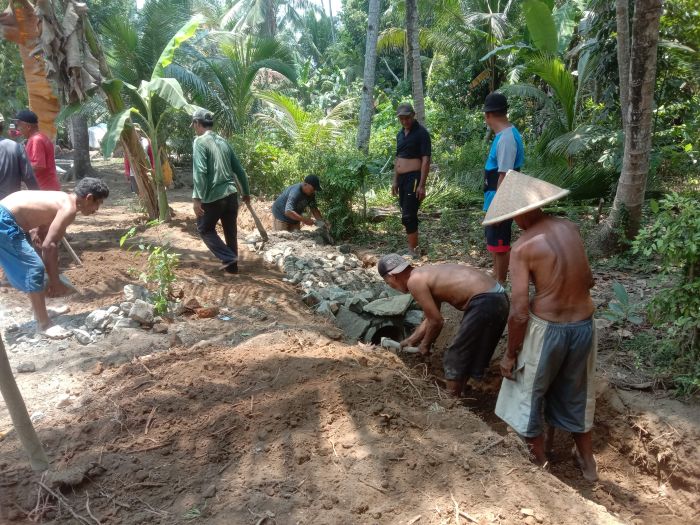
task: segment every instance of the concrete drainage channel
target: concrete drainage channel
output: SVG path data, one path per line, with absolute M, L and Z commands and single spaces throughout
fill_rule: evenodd
M 389 288 L 378 274 L 374 266 L 365 268 L 363 263 L 352 253 L 348 245 L 328 246 L 319 234 L 312 230 L 297 232 L 273 232 L 269 234 L 269 240 L 263 243 L 258 235 L 254 234 L 245 239 L 249 250 L 262 256 L 266 263 L 273 265 L 286 274 L 285 281 L 299 286 L 304 294 L 303 301 L 318 313 L 332 320 L 344 332 L 347 339 L 379 344 L 382 337 L 400 340 L 423 320 L 423 313 L 409 294 L 401 294 Z

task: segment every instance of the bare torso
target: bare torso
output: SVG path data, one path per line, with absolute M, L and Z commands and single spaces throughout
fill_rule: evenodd
M 395 170 L 397 174 L 401 174 L 413 172 L 420 171 L 422 164 L 422 159 L 418 158 L 401 158 L 397 157 L 395 160 Z
M 595 310 L 589 291 L 593 284 L 593 278 L 580 234 L 576 225 L 567 220 L 547 216 L 524 231 L 513 247 L 511 266 L 521 260 L 528 266 L 530 279 L 534 284 L 536 292 L 530 303 L 531 312 L 542 319 L 554 322 L 574 322 L 590 318 Z M 520 289 L 514 279 L 513 290 Z
M 36 228 L 47 229 L 54 220 L 59 212 L 71 223 L 77 212 L 75 196 L 59 191 L 26 190 L 13 193 L 7 196 L 0 204 L 10 211 L 21 228 L 26 232 Z
M 409 290 L 420 304 L 420 293 L 413 293 L 418 289 L 427 287 L 433 299 L 438 306 L 441 302 L 446 302 L 460 310 L 464 310 L 471 298 L 475 295 L 487 292 L 497 284 L 495 280 L 488 275 L 478 270 L 461 265 L 453 264 L 441 264 L 414 268 L 407 284 Z

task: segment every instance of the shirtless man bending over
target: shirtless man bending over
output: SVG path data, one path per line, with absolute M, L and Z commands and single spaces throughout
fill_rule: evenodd
M 586 480 L 597 480 L 597 469 L 592 450 L 591 430 L 593 423 L 595 395 L 596 334 L 592 316 L 595 310 L 589 291 L 593 284 L 593 278 L 578 227 L 568 220 L 547 216 L 539 206 L 565 196 L 568 191 L 510 170 L 499 189 L 484 222 L 493 223 L 512 216 L 523 232 L 513 247 L 509 268 L 512 286 L 512 304 L 508 320 L 509 334 L 508 347 L 501 363 L 501 374 L 508 379 L 502 382 L 495 413 L 525 438 L 536 462 L 543 465 L 547 462 L 546 454 L 555 427 L 572 433 L 576 446 L 573 453 Z M 548 439 L 546 443 L 541 412 L 549 426 Z M 529 281 L 534 283 L 535 295 L 529 298 Z
M 509 302 L 502 286 L 485 273 L 462 265 L 448 264 L 414 267 L 398 254 L 388 254 L 378 261 L 378 272 L 389 286 L 404 293 L 410 293 L 424 311 L 425 319 L 412 335 L 401 342 L 401 347 L 419 345 L 420 352 L 425 355 L 429 353 L 432 345 L 441 332 L 444 322 L 440 309 L 443 301 L 464 312 L 458 332 L 445 353 L 443 359 L 444 372 L 448 390 L 458 398 L 461 394 L 465 383 L 470 377 L 480 380 L 488 366 L 507 321 Z
M 54 338 L 67 337 L 71 332 L 53 324 L 46 309 L 45 296 L 56 297 L 67 295 L 71 290 L 59 280 L 58 257 L 58 246 L 67 228 L 75 219 L 77 211 L 87 216 L 95 213 L 109 193 L 107 185 L 98 178 L 84 178 L 77 183 L 72 194 L 56 191 L 18 191 L 0 200 L 0 262 L 10 283 L 16 288 L 29 294 L 39 333 Z M 39 239 L 43 239 L 40 257 L 32 245 L 29 233 L 35 229 Z M 45 272 L 49 282 L 45 283 Z

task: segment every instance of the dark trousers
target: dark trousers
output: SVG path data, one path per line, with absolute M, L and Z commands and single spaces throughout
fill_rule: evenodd
M 197 218 L 197 228 L 200 235 L 205 244 L 211 252 L 225 264 L 230 264 L 238 261 L 237 233 L 238 197 L 235 193 L 214 202 L 201 204 L 205 214 Z M 223 229 L 225 242 L 221 239 L 216 230 L 216 225 L 220 221 Z
M 417 189 L 421 176 L 421 171 L 415 171 L 398 175 L 399 195 L 399 204 L 402 213 L 401 220 L 407 234 L 412 234 L 418 232 L 418 210 L 420 206 L 420 202 L 417 195 Z
M 455 337 L 443 356 L 443 366 L 446 380 L 460 381 L 469 377 L 480 379 L 488 367 L 494 352 L 507 323 L 510 303 L 508 297 L 505 293 L 491 293 L 487 292 L 473 296 L 467 306 L 462 321 Z

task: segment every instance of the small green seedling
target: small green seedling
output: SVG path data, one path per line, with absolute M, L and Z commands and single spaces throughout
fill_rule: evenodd
M 640 325 L 643 321 L 643 317 L 639 314 L 640 304 L 630 302 L 630 298 L 628 293 L 624 286 L 619 282 L 615 281 L 612 288 L 616 298 L 608 303 L 608 309 L 601 314 L 602 317 L 620 326 L 630 323 L 636 325 Z

